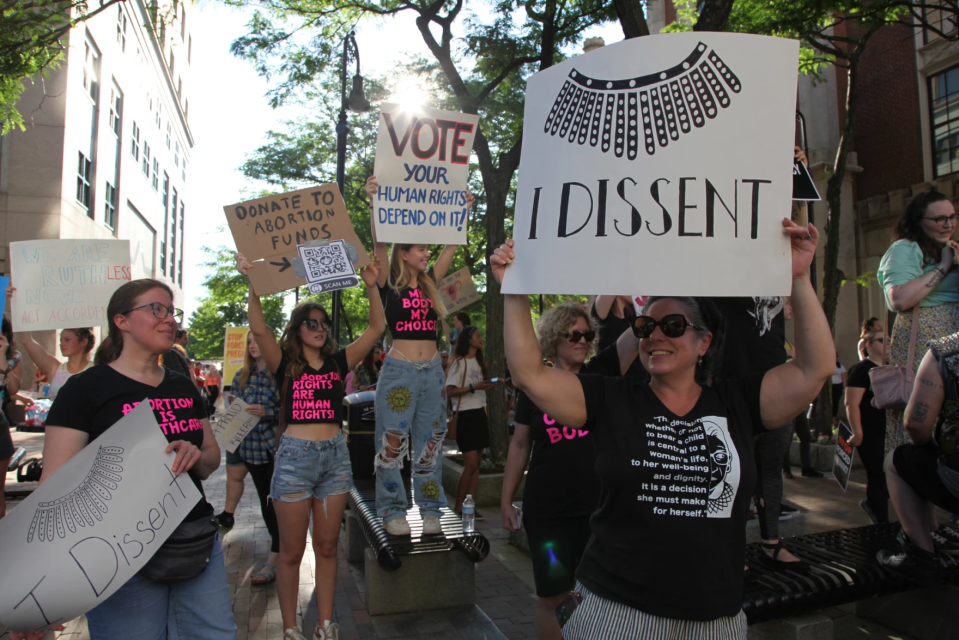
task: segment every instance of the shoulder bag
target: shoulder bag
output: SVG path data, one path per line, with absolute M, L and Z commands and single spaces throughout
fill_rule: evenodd
M 189 580 L 201 574 L 209 564 L 217 537 L 219 525 L 212 513 L 201 518 L 180 524 L 142 569 L 143 575 L 152 581 L 163 584 L 171 584 Z
M 915 379 L 914 361 L 919 324 L 920 305 L 917 303 L 913 309 L 911 333 L 907 361 L 906 365 L 888 365 L 873 367 L 869 372 L 870 381 L 874 396 L 872 402 L 873 406 L 879 409 L 902 409 L 907 405 Z
M 458 416 L 463 396 L 459 395 L 456 410 L 451 417 L 448 418 L 447 425 L 447 438 L 455 440 L 457 433 L 457 428 Z M 463 379 L 461 383 L 461 388 L 465 387 L 465 381 L 468 368 L 468 364 L 465 358 L 461 358 L 464 366 Z

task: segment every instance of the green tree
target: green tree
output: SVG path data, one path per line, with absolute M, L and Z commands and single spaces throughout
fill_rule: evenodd
M 14 127 L 24 128 L 23 119 L 16 107 L 24 88 L 24 81 L 39 74 L 46 75 L 59 64 L 66 46 L 61 41 L 72 27 L 95 16 L 121 0 L 102 1 L 95 10 L 90 11 L 87 2 L 68 0 L 0 0 L 0 135 L 5 134 Z
M 233 249 L 222 246 L 215 249 L 204 247 L 208 260 L 202 265 L 213 272 L 203 283 L 209 294 L 202 299 L 199 307 L 191 314 L 189 322 L 190 340 L 189 352 L 192 357 L 202 359 L 222 359 L 224 350 L 225 330 L 228 326 L 247 326 L 248 280 L 236 271 Z M 268 325 L 279 331 L 286 325 L 286 317 L 283 311 L 284 294 L 276 294 L 262 297 L 263 312 Z

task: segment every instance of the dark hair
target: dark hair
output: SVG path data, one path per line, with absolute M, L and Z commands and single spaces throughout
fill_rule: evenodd
M 467 313 L 461 311 L 454 313 L 453 318 L 458 320 L 462 323 L 464 327 L 472 325 L 470 317 Z
M 893 240 L 909 240 L 917 243 L 922 251 L 926 263 L 936 263 L 941 259 L 942 246 L 928 235 L 921 227 L 921 221 L 930 205 L 942 201 L 950 201 L 949 197 L 933 188 L 915 195 L 905 209 L 894 229 L 893 234 Z
M 470 340 L 472 335 L 480 330 L 476 327 L 472 326 L 465 326 L 457 338 L 454 348 L 454 356 L 458 359 L 465 359 L 469 352 L 470 348 Z M 475 358 L 481 369 L 484 380 L 487 378 L 487 370 L 484 357 L 481 349 L 476 350 Z
M 872 331 L 872 326 L 876 323 L 880 322 L 879 318 L 875 317 L 871 317 L 862 322 L 860 336 L 863 337 L 867 334 L 865 333 Z
M 176 334 L 175 338 L 178 340 L 182 338 L 183 336 L 188 334 L 188 330 L 184 329 L 179 329 L 176 333 Z
M 375 384 L 378 378 L 374 362 L 374 352 L 378 346 L 381 350 L 383 346 L 379 343 L 375 343 L 362 361 L 361 366 L 365 368 L 368 374 L 370 381 Z
M 695 378 L 696 382 L 707 387 L 711 383 L 713 371 L 717 366 L 722 353 L 722 349 L 725 335 L 725 320 L 718 308 L 709 298 L 698 297 L 652 296 L 647 299 L 644 308 L 645 314 L 656 301 L 669 299 L 676 300 L 685 307 L 688 319 L 691 323 L 704 328 L 704 330 L 697 330 L 697 335 L 702 339 L 708 332 L 713 334 L 712 341 L 706 353 L 702 357 L 702 364 L 696 364 Z
M 95 337 L 92 328 L 74 328 L 70 329 L 64 329 L 64 331 L 72 331 L 80 342 L 85 342 L 84 353 L 88 353 L 93 350 L 95 343 Z
M 282 350 L 289 358 L 286 375 L 293 379 L 298 378 L 306 368 L 307 362 L 303 354 L 303 345 L 299 333 L 299 329 L 310 316 L 312 311 L 317 310 L 322 313 L 325 322 L 329 322 L 329 315 L 324 307 L 318 303 L 307 301 L 299 304 L 291 312 L 290 320 L 281 336 L 280 345 Z M 326 340 L 320 350 L 320 355 L 325 359 L 333 355 L 337 349 L 335 338 L 329 331 Z
M 107 315 L 109 326 L 108 336 L 103 340 L 96 353 L 94 361 L 96 365 L 108 364 L 119 357 L 123 349 L 123 334 L 114 321 L 117 315 L 126 315 L 136 304 L 137 298 L 148 291 L 155 289 L 162 289 L 169 293 L 172 301 L 174 294 L 172 290 L 165 282 L 153 279 L 138 279 L 126 283 L 118 288 L 113 294 L 107 307 Z
M 4 316 L 2 320 L 2 325 L 0 325 L 0 330 L 7 340 L 8 344 L 6 351 L 5 356 L 9 362 L 14 356 L 14 337 L 11 322 Z

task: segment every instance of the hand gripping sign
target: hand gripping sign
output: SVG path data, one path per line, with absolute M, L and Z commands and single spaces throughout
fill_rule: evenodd
M 514 226 L 516 260 L 504 276 L 503 293 L 612 294 L 639 289 L 650 295 L 787 295 L 791 286 L 790 247 L 779 221 L 790 214 L 798 43 L 787 39 L 723 33 L 683 33 L 626 40 L 565 61 L 531 76 L 526 89 L 523 143 Z
M 374 200 L 374 226 L 377 240 L 381 242 L 444 244 L 467 244 L 467 208 L 466 201 L 469 159 L 479 120 L 476 115 L 425 108 L 410 110 L 395 104 L 383 104 L 381 111 L 374 172 L 380 185 Z
M 357 236 L 338 188 L 335 184 L 326 184 L 280 195 L 271 196 L 224 207 L 225 213 L 238 250 L 253 264 L 248 276 L 258 295 L 265 295 L 291 289 L 308 283 L 303 275 L 297 275 L 294 268 L 294 259 L 298 258 L 297 246 L 314 241 L 343 239 L 355 247 L 363 247 Z M 369 257 L 361 251 L 357 255 L 356 266 L 360 268 L 369 265 Z
M 165 453 L 167 441 L 157 423 L 149 400 L 145 400 L 71 459 L 0 522 L 0 565 L 5 579 L 0 580 L 0 623 L 10 630 L 42 630 L 82 615 L 111 596 L 142 568 L 202 497 L 186 472 L 174 477 L 170 468 L 176 453 Z

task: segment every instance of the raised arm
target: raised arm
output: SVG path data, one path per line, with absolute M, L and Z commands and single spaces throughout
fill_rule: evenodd
M 459 245 L 446 245 L 441 252 L 434 263 L 433 268 L 434 277 L 437 283 L 444 278 L 447 274 L 454 258 Z M 471 208 L 476 198 L 467 190 L 467 209 Z
M 597 295 L 592 304 L 593 310 L 595 310 L 596 314 L 600 319 L 604 320 L 606 319 L 617 296 L 611 295 Z
M 263 312 L 260 298 L 256 293 L 251 281 L 249 285 L 248 308 L 248 317 L 251 331 L 270 371 L 276 373 L 283 355 L 272 329 L 267 326 Z M 242 253 L 236 255 L 237 268 L 240 273 L 247 276 L 252 266 Z
M 389 258 L 389 250 L 387 244 L 378 241 L 376 236 L 375 213 L 374 199 L 378 188 L 378 183 L 374 174 L 368 177 L 365 188 L 370 200 L 371 210 L 371 228 L 373 237 L 374 245 L 375 262 L 379 265 L 380 271 L 377 280 L 377 284 L 381 287 L 386 285 L 390 269 Z
M 504 321 L 505 353 L 509 354 L 510 369 L 514 385 L 526 393 L 534 404 L 559 422 L 572 428 L 583 426 L 587 419 L 586 403 L 583 389 L 576 375 L 562 370 L 545 367 L 532 322 L 528 295 L 506 295 Z M 497 248 L 491 258 L 491 265 L 494 276 L 501 284 L 505 270 L 514 258 L 513 242 L 510 238 L 506 243 Z
M 637 357 L 639 352 L 639 341 L 630 329 L 623 332 L 617 340 L 617 353 L 620 364 L 621 375 L 625 375 L 630 368 Z
M 366 356 L 385 332 L 386 328 L 386 321 L 381 299 L 377 287 L 377 283 L 380 273 L 380 265 L 375 261 L 374 256 L 370 255 L 372 261 L 370 265 L 361 270 L 360 274 L 366 286 L 369 302 L 369 325 L 362 335 L 345 348 L 348 367 L 352 371 Z
M 931 350 L 925 354 L 918 370 L 913 388 L 904 415 L 904 426 L 913 443 L 921 445 L 929 442 L 932 438 L 945 397 L 945 389 L 939 369 L 939 363 Z
M 31 332 L 23 332 L 15 334 L 16 338 L 36 365 L 49 380 L 53 379 L 61 363 L 57 358 L 45 351 L 45 349 L 37 343 L 33 337 Z
M 763 379 L 760 398 L 760 406 L 763 423 L 769 430 L 781 427 L 805 410 L 835 371 L 835 350 L 829 326 L 809 276 L 809 269 L 819 238 L 818 230 L 812 225 L 802 227 L 785 218 L 782 224 L 791 241 L 793 278 L 791 298 L 794 316 L 795 340 L 795 359 L 768 371 Z

